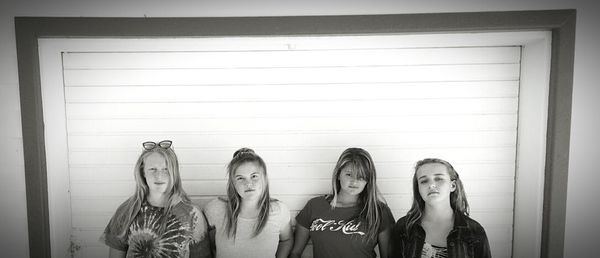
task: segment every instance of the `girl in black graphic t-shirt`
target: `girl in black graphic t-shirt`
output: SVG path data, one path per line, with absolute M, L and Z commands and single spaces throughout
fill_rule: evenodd
M 368 152 L 359 148 L 349 148 L 342 153 L 336 165 L 332 178 L 332 194 L 311 199 L 295 218 L 297 222 L 295 236 L 295 242 L 290 257 L 300 257 L 309 238 L 313 241 L 313 257 L 317 258 L 334 257 L 346 257 L 350 258 L 375 257 L 374 246 L 379 245 L 380 257 L 387 258 L 388 241 L 391 227 L 394 223 L 394 219 L 390 210 L 380 195 L 376 183 L 376 171 L 372 158 Z

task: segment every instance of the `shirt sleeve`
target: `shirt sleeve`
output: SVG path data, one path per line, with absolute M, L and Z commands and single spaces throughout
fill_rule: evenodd
M 475 253 L 476 257 L 489 258 L 491 258 L 491 251 L 486 233 L 483 227 L 482 228 L 480 225 L 482 234 L 481 235 L 481 240 L 475 248 Z
M 382 203 L 381 204 L 381 215 L 382 217 L 380 226 L 378 230 L 378 234 L 384 231 L 393 227 L 395 223 L 395 221 L 393 217 L 393 215 L 390 209 L 386 204 Z
M 280 227 L 284 227 L 285 225 L 289 223 L 291 218 L 290 213 L 288 206 L 284 203 L 280 201 L 277 202 L 277 203 L 279 207 L 279 219 Z
M 127 212 L 127 206 L 130 204 L 126 201 L 125 203 L 121 204 L 112 217 L 109 222 L 99 240 L 111 248 L 126 252 L 128 250 L 127 233 L 123 236 L 120 236 L 124 227 L 128 227 L 128 225 L 119 224 L 120 220 L 119 218 L 122 218 L 123 213 Z
M 210 245 L 210 241 L 208 235 L 208 227 L 206 219 L 201 211 L 197 206 L 193 205 L 191 213 L 193 229 L 192 227 L 192 240 L 189 247 L 190 251 L 190 257 L 208 258 L 212 256 Z
M 314 200 L 315 199 L 310 199 L 304 207 L 298 214 L 295 219 L 296 219 L 297 224 L 302 226 L 307 229 L 310 228 L 311 219 L 312 215 L 312 204 Z
M 402 258 L 403 254 L 404 247 L 403 230 L 404 224 L 404 220 L 401 218 L 392 228 L 392 230 L 390 238 L 390 252 L 389 257 L 392 258 Z
M 208 228 L 216 226 L 215 225 L 215 224 L 220 223 L 219 216 L 222 220 L 225 216 L 224 209 L 222 206 L 224 205 L 223 201 L 222 201 L 217 198 L 209 202 L 204 208 L 204 214 L 206 217 L 207 224 Z

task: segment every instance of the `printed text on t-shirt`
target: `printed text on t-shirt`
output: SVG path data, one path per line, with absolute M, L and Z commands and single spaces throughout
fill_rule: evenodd
M 353 220 L 347 222 L 343 220 L 338 221 L 332 220 L 324 220 L 320 218 L 313 220 L 312 224 L 310 227 L 310 231 L 323 231 L 327 230 L 332 231 L 339 231 L 341 230 L 344 234 L 348 235 L 353 234 L 365 235 L 365 233 L 358 230 L 361 223 L 359 222 L 357 223 Z

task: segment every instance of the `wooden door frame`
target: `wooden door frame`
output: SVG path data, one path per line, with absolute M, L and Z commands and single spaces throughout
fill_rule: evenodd
M 541 257 L 563 257 L 564 241 L 572 98 L 576 10 L 563 10 L 451 13 L 367 15 L 327 16 L 249 17 L 165 18 L 77 18 L 15 17 L 22 127 L 25 168 L 29 245 L 30 257 L 51 257 L 51 250 L 46 160 L 38 45 L 38 39 L 60 37 L 170 37 L 216 36 L 320 35 L 455 32 L 485 32 L 545 30 L 552 32 L 552 51 L 549 93 L 542 231 Z

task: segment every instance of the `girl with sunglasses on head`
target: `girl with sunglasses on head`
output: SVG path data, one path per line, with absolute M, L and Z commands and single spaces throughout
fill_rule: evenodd
M 287 257 L 293 243 L 293 238 L 289 210 L 286 205 L 279 201 L 270 198 L 266 166 L 262 158 L 251 149 L 241 148 L 234 153 L 233 158 L 227 166 L 228 181 L 226 198 L 218 198 L 208 203 L 204 209 L 209 225 L 211 238 L 217 258 L 236 258 L 240 257 L 255 258 L 273 257 L 282 258 Z
M 134 175 L 136 186 L 135 193 L 122 204 L 118 208 L 108 224 L 101 238 L 109 247 L 109 257 L 212 257 L 206 222 L 200 208 L 192 203 L 182 188 L 177 157 L 171 146 L 172 141 L 166 140 L 158 143 L 150 142 L 143 142 L 144 149 L 135 164 Z
M 393 216 L 378 190 L 376 183 L 376 171 L 372 158 L 368 152 L 359 148 L 348 148 L 341 154 L 333 172 L 332 181 L 332 194 L 313 198 L 309 201 L 296 217 L 296 226 L 295 241 L 291 257 L 301 257 L 309 238 L 313 241 L 313 256 L 317 258 L 339 257 L 350 258 L 376 257 L 375 246 L 379 246 L 380 257 L 388 258 L 388 247 L 389 235 L 394 222 Z
M 417 162 L 413 179 L 413 204 L 407 215 L 399 219 L 393 229 L 391 245 L 392 257 L 414 258 L 463 257 L 482 258 L 491 257 L 488 241 L 485 231 L 479 223 L 469 217 L 469 208 L 462 182 L 458 174 L 451 164 L 444 160 L 428 158 Z

